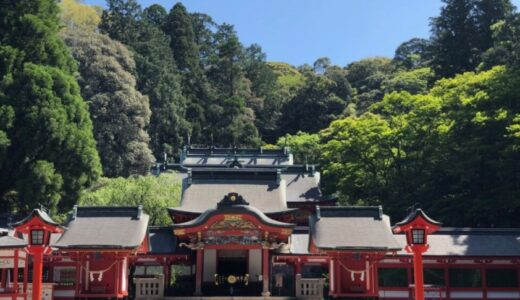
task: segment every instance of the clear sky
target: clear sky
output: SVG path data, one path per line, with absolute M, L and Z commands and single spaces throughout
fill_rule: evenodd
M 341 65 L 370 56 L 393 56 L 396 47 L 401 43 L 413 37 L 427 38 L 429 34 L 429 18 L 439 15 L 441 0 L 291 0 L 181 0 L 190 12 L 200 12 L 208 14 L 218 23 L 228 23 L 234 25 L 242 42 L 246 45 L 253 43 L 260 43 L 269 61 L 283 61 L 294 65 L 311 64 L 319 57 L 327 56 L 336 64 Z M 137 0 L 144 8 L 155 3 L 160 4 L 168 10 L 178 1 L 160 0 Z M 105 5 L 105 0 L 84 0 L 87 4 Z M 520 0 L 512 0 L 518 8 Z

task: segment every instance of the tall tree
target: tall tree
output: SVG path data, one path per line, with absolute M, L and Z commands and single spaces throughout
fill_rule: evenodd
M 281 97 L 278 92 L 279 88 L 276 75 L 270 66 L 266 62 L 266 56 L 259 45 L 254 44 L 245 49 L 244 60 L 244 69 L 246 78 L 250 81 L 251 94 L 247 102 L 253 110 L 255 114 L 255 124 L 264 141 L 269 142 L 275 142 L 277 136 L 276 133 L 280 115 L 281 103 Z
M 159 28 L 163 26 L 166 21 L 168 13 L 167 12 L 161 5 L 157 4 L 153 4 L 143 10 L 143 19 L 150 24 Z
M 413 38 L 405 42 L 404 42 L 396 49 L 393 61 L 397 66 L 407 69 L 411 69 L 423 67 L 429 65 L 431 58 L 431 45 L 430 41 L 426 39 L 417 38 Z
M 0 2 L 0 59 L 3 63 L 0 69 L 0 105 L 3 147 L 0 170 L 0 194 L 3 198 L 16 199 L 16 207 L 3 207 L 7 209 L 29 210 L 41 203 L 52 209 L 69 209 L 75 202 L 81 189 L 85 188 L 101 174 L 101 167 L 92 132 L 92 125 L 86 104 L 80 95 L 80 88 L 72 75 L 75 70 L 75 63 L 63 42 L 57 35 L 59 28 L 59 10 L 55 1 L 49 0 L 14 0 Z M 9 204 L 3 201 L 1 205 Z
M 135 64 L 130 51 L 122 44 L 112 40 L 107 36 L 92 32 L 68 29 L 63 31 L 65 42 L 71 47 L 74 58 L 78 61 L 80 77 L 79 83 L 82 89 L 82 95 L 90 104 L 90 113 L 92 117 L 94 128 L 94 133 L 105 176 L 113 177 L 122 176 L 126 177 L 133 174 L 147 174 L 154 160 L 153 156 L 149 147 L 149 137 L 146 131 L 150 118 L 150 111 L 148 98 L 136 90 L 136 80 L 133 75 Z
M 215 43 L 216 53 L 211 61 L 211 67 L 208 71 L 208 77 L 217 91 L 218 96 L 222 98 L 235 96 L 238 95 L 243 97 L 251 94 L 250 86 L 246 80 L 244 67 L 242 63 L 244 59 L 244 49 L 238 38 L 237 34 L 232 25 L 226 24 L 221 24 L 215 35 Z
M 108 10 L 104 12 L 101 25 L 102 31 L 111 37 L 128 45 L 135 53 L 134 58 L 136 63 L 137 83 L 138 90 L 149 97 L 152 114 L 150 122 L 149 132 L 151 139 L 151 147 L 156 158 L 162 157 L 163 153 L 169 153 L 176 156 L 190 130 L 190 126 L 185 119 L 186 111 L 186 100 L 182 93 L 179 75 L 169 47 L 170 39 L 146 17 L 142 18 L 143 14 L 139 5 L 133 0 L 122 2 L 118 0 L 108 0 Z M 130 32 L 123 32 L 121 28 L 132 28 Z M 156 11 L 161 11 L 157 7 Z
M 113 39 L 121 42 L 127 45 L 132 45 L 138 38 L 139 21 L 141 20 L 142 12 L 140 5 L 134 0 L 107 0 L 107 8 L 103 11 L 99 28 L 102 33 L 106 33 Z
M 456 74 L 474 70 L 480 62 L 482 54 L 493 44 L 491 26 L 501 20 L 503 20 L 512 13 L 513 6 L 509 0 L 443 0 L 444 5 L 441 9 L 441 15 L 432 19 L 431 23 L 432 39 L 432 65 L 437 77 L 451 77 Z
M 173 52 L 173 57 L 179 70 L 182 82 L 182 89 L 184 94 L 189 100 L 187 108 L 186 117 L 192 124 L 192 136 L 194 141 L 199 142 L 205 141 L 201 132 L 207 128 L 204 113 L 204 108 L 210 104 L 210 97 L 209 86 L 201 66 L 199 56 L 199 51 L 196 42 L 191 18 L 186 9 L 181 3 L 177 3 L 170 11 L 166 20 L 163 26 L 163 30 L 170 38 L 170 46 Z
M 294 98 L 284 104 L 282 112 L 281 129 L 284 133 L 295 134 L 299 131 L 311 133 L 315 133 L 328 126 L 330 122 L 340 117 L 346 108 L 349 99 L 342 99 L 334 92 L 338 85 L 338 83 L 324 75 L 317 75 L 312 71 L 306 74 L 306 85 L 298 91 Z
M 382 84 L 391 77 L 395 69 L 391 59 L 383 57 L 374 57 L 360 60 L 349 64 L 346 68 L 347 72 L 346 77 L 350 85 L 355 89 L 354 96 L 354 101 L 359 114 L 367 111 L 370 105 L 381 100 L 384 95 Z

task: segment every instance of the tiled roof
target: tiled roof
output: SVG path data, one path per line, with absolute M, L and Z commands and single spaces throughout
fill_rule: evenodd
M 323 197 L 322 193 L 319 187 L 320 181 L 320 172 L 315 172 L 313 176 L 304 173 L 294 174 L 283 174 L 281 177 L 284 182 L 286 186 L 286 196 L 287 202 L 297 202 L 318 201 L 322 199 Z
M 67 229 L 53 246 L 59 248 L 88 249 L 133 249 L 140 246 L 146 235 L 149 216 L 143 212 L 141 207 L 76 207 L 75 211 L 67 224 Z
M 219 148 L 193 148 L 189 147 L 184 149 L 181 155 L 181 164 L 185 166 L 224 166 L 236 163 L 245 166 L 271 166 L 292 165 L 293 161 L 292 156 L 287 148 L 277 149 L 264 149 L 260 148 L 256 149 Z
M 319 207 L 317 215 L 310 218 L 310 231 L 312 240 L 315 246 L 320 249 L 355 250 L 362 250 L 369 251 L 373 250 L 384 251 L 397 250 L 401 249 L 401 245 L 395 239 L 391 231 L 388 217 L 382 214 L 381 207 Z
M 235 180 L 236 181 L 216 182 L 205 181 L 201 182 L 194 182 L 190 185 L 184 183 L 184 189 L 181 202 L 181 206 L 176 209 L 191 212 L 196 212 L 201 213 L 211 208 L 215 208 L 217 204 L 222 198 L 222 197 L 230 192 L 235 192 L 241 195 L 253 206 L 265 213 L 270 213 L 283 211 L 287 211 L 285 184 L 276 185 L 276 182 L 255 182 Z
M 24 240 L 16 237 L 5 235 L 7 236 L 4 236 L 0 237 L 0 249 L 11 248 L 22 248 L 26 246 L 27 246 L 27 242 Z
M 316 171 L 313 176 L 301 173 L 295 174 L 282 174 L 279 183 L 274 180 L 249 180 L 237 178 L 232 179 L 210 180 L 191 180 L 186 176 L 182 179 L 183 185 L 183 190 L 181 204 L 177 209 L 181 211 L 197 213 L 203 213 L 206 209 L 215 207 L 222 196 L 230 192 L 236 192 L 241 195 L 250 202 L 250 204 L 265 213 L 272 213 L 286 211 L 288 202 L 318 202 L 324 198 L 319 187 L 320 174 Z
M 251 206 L 243 205 L 236 205 L 217 209 L 209 209 L 196 218 L 190 221 L 182 223 L 174 224 L 171 226 L 174 228 L 183 228 L 192 227 L 204 224 L 206 220 L 215 215 L 220 214 L 248 214 L 257 217 L 263 224 L 278 227 L 292 228 L 296 225 L 293 224 L 281 222 L 270 218 L 262 212 L 256 208 Z
M 39 209 L 34 209 L 28 216 L 21 220 L 11 225 L 14 227 L 22 225 L 26 223 L 35 216 L 37 216 L 43 221 L 48 224 L 55 226 L 59 226 L 59 224 L 52 220 L 52 218 L 45 212 Z
M 434 234 L 428 236 L 428 243 L 430 247 L 424 255 L 429 256 L 503 256 L 507 257 L 516 256 L 520 256 L 520 229 L 491 229 L 469 228 L 442 228 Z M 401 245 L 405 245 L 407 241 L 404 234 L 395 235 Z M 409 254 L 402 250 L 398 254 L 408 255 Z

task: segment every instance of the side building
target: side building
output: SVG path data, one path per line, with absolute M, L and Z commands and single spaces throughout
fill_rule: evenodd
M 53 299 L 120 298 L 147 299 L 169 297 L 215 296 L 323 298 L 350 298 L 411 299 L 413 282 L 412 256 L 404 251 L 406 240 L 404 235 L 392 233 L 392 223 L 381 207 L 339 206 L 336 197 L 323 194 L 320 188 L 321 173 L 312 165 L 295 165 L 289 149 L 185 148 L 179 162 L 157 164 L 153 171 L 156 175 L 169 170 L 176 171 L 182 182 L 181 205 L 167 209 L 172 220 L 171 226 L 150 226 L 148 215 L 139 207 L 75 207 L 63 227 L 65 232 L 50 234 L 48 241 L 51 251 L 45 257 L 43 275 Z M 443 228 L 429 237 L 430 250 L 424 255 L 426 297 L 432 299 L 520 299 L 520 229 L 493 229 Z M 33 241 L 14 227 L 0 232 L 0 299 L 14 299 L 30 288 L 30 261 L 22 249 Z M 13 285 L 14 273 L 20 280 Z

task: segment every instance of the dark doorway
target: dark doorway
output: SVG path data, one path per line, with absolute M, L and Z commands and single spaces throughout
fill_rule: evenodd
M 208 296 L 258 296 L 261 292 L 261 283 L 255 282 L 251 282 L 249 276 L 248 264 L 249 260 L 249 250 L 217 250 L 217 260 L 215 282 L 211 286 L 207 285 L 204 294 Z
M 229 275 L 242 276 L 248 273 L 248 250 L 219 250 L 217 253 L 217 274 L 227 276 Z

